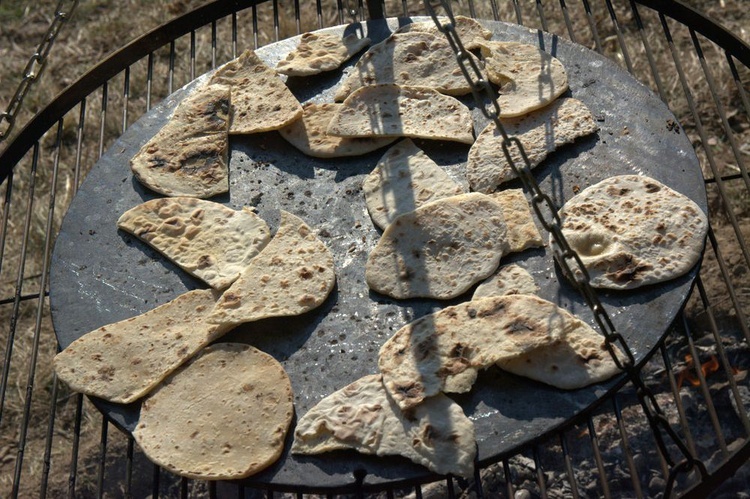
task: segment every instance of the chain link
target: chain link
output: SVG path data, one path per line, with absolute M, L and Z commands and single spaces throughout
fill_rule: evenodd
M 500 119 L 501 111 L 494 92 L 475 61 L 464 47 L 455 29 L 455 20 L 448 0 L 439 1 L 449 20 L 445 25 L 440 21 L 430 0 L 425 0 L 425 7 L 439 31 L 445 35 L 454 52 L 461 70 L 471 87 L 475 103 L 503 137 L 502 147 L 504 155 L 514 173 L 520 178 L 526 193 L 531 196 L 531 205 L 544 229 L 551 235 L 556 259 L 565 276 L 580 291 L 593 314 L 596 323 L 605 338 L 605 345 L 617 366 L 627 374 L 629 380 L 634 384 L 642 408 L 653 431 L 659 448 L 670 468 L 667 490 L 671 491 L 678 474 L 685 473 L 697 468 L 704 478 L 707 473 L 704 464 L 695 458 L 670 424 L 650 389 L 646 386 L 637 369 L 634 356 L 625 339 L 616 329 L 590 282 L 589 274 L 577 252 L 570 246 L 562 231 L 562 222 L 557 208 L 549 196 L 543 192 L 531 172 L 531 165 L 523 146 L 518 138 L 509 136 Z M 684 459 L 674 462 L 659 431 L 664 431 L 676 446 Z M 624 356 L 617 353 L 616 344 Z
M 16 122 L 16 117 L 29 90 L 38 79 L 46 66 L 48 56 L 59 32 L 77 6 L 79 0 L 59 0 L 54 17 L 45 35 L 35 52 L 29 59 L 24 69 L 22 78 L 5 112 L 0 113 L 0 142 L 6 139 L 10 134 Z

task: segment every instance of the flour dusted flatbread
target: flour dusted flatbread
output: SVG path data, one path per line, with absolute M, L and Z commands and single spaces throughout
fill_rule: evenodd
M 568 90 L 567 74 L 563 65 L 559 60 L 535 46 L 516 42 L 480 41 L 476 44 L 480 47 L 489 80 L 500 87 L 498 98 L 501 118 L 521 116 L 547 105 Z
M 492 32 L 483 27 L 479 22 L 472 18 L 458 15 L 454 17 L 455 22 L 454 27 L 455 31 L 460 38 L 462 43 L 466 49 L 471 50 L 477 48 L 478 41 L 489 40 L 492 36 Z M 396 33 L 416 32 L 418 31 L 431 33 L 439 37 L 446 36 L 440 32 L 434 22 L 431 20 L 426 22 L 419 22 L 407 24 L 399 28 Z M 444 17 L 439 17 L 439 21 L 444 24 L 448 22 L 450 18 Z
M 490 275 L 497 267 L 501 257 L 507 249 L 506 237 L 507 229 L 502 213 L 502 207 L 488 196 L 477 193 L 470 193 L 436 200 L 397 217 L 387 228 L 366 261 L 365 280 L 372 290 L 398 299 L 421 297 L 448 299 L 458 296 L 475 284 Z
M 462 194 L 465 190 L 409 139 L 404 139 L 390 148 L 363 182 L 363 189 L 367 208 L 375 224 L 384 230 L 393 219 L 402 214 L 411 211 L 428 202 L 441 198 Z
M 360 59 L 349 74 L 343 79 L 334 96 L 334 101 L 342 101 L 355 90 L 363 86 L 381 84 L 395 84 L 403 86 L 415 86 L 432 88 L 444 94 L 458 96 L 470 93 L 472 88 L 461 71 L 453 51 L 448 42 L 442 35 L 438 36 L 430 33 L 413 31 L 408 33 L 395 33 L 383 41 L 371 47 Z M 476 64 L 481 68 L 482 62 L 475 60 Z
M 697 204 L 682 194 L 649 177 L 634 175 L 624 175 L 609 178 L 585 189 L 565 203 L 559 212 L 563 222 L 562 230 L 569 244 L 579 255 L 590 276 L 591 285 L 599 288 L 630 289 L 672 279 L 688 272 L 700 259 L 708 226 L 706 216 Z
M 134 438 L 146 455 L 155 463 L 179 475 L 191 478 L 216 480 L 245 478 L 264 469 L 280 458 L 293 413 L 293 396 L 290 380 L 280 363 L 272 357 L 249 345 L 232 343 L 220 343 L 205 348 L 198 356 L 172 375 L 142 404 L 139 421 L 133 433 Z
M 301 35 L 299 45 L 282 60 L 277 64 L 276 71 L 282 74 L 293 76 L 309 76 L 336 69 L 354 55 L 369 45 L 371 41 L 367 38 L 360 38 L 354 33 L 344 36 L 331 33 L 316 33 L 308 32 Z
M 252 50 L 247 50 L 237 58 L 218 68 L 209 81 L 211 83 L 217 83 L 230 86 L 232 95 L 231 118 L 229 129 L 229 134 L 248 134 L 276 130 L 302 117 L 302 106 L 273 69 L 269 68 Z
M 405 411 L 417 406 L 425 399 L 442 391 L 453 392 L 468 392 L 476 379 L 478 370 L 486 368 L 501 360 L 514 358 L 551 343 L 587 325 L 566 311 L 547 301 L 531 295 L 506 295 L 479 299 L 446 308 L 416 320 L 400 329 L 381 348 L 379 355 L 379 369 L 383 376 L 384 385 L 395 402 Z
M 533 219 L 529 205 L 522 189 L 509 189 L 490 194 L 490 196 L 502 206 L 503 213 L 508 229 L 507 239 L 509 247 L 507 253 L 518 252 L 530 248 L 543 246 L 543 239 Z
M 522 144 L 530 162 L 532 168 L 540 164 L 550 152 L 581 137 L 595 133 L 598 129 L 591 113 L 581 101 L 571 98 L 560 98 L 548 106 L 523 117 L 501 120 L 509 136 L 518 138 Z M 483 192 L 492 192 L 501 184 L 516 177 L 506 159 L 502 147 L 503 138 L 492 122 L 480 134 L 470 150 L 467 165 L 467 176 L 472 190 Z M 522 159 L 516 148 L 511 148 L 511 155 L 517 165 L 523 165 Z
M 475 290 L 471 300 L 491 296 L 499 296 L 513 294 L 536 294 L 539 289 L 535 282 L 533 277 L 524 269 L 516 264 L 511 264 L 500 267 L 497 272 L 480 284 Z
M 117 223 L 118 227 L 133 234 L 159 251 L 183 269 L 216 289 L 223 289 L 229 286 L 250 261 L 270 241 L 270 233 L 267 224 L 256 214 L 246 207 L 238 211 L 210 201 L 180 197 L 155 199 L 133 207 L 121 216 Z
M 538 347 L 515 358 L 499 360 L 497 364 L 501 369 L 562 389 L 576 389 L 605 381 L 615 375 L 620 371 L 605 344 L 605 339 L 590 327 L 585 325 L 569 332 L 564 336 L 559 338 L 550 344 Z M 616 345 L 612 346 L 621 362 L 626 358 Z
M 167 123 L 148 141 L 130 161 L 131 170 L 139 182 L 155 192 L 169 196 L 189 196 L 201 198 L 207 198 L 229 191 L 227 158 L 228 142 L 227 136 L 230 96 L 230 88 L 222 85 L 208 85 L 197 89 L 179 104 Z
M 394 141 L 396 137 L 362 137 L 346 138 L 329 135 L 327 129 L 334 115 L 342 107 L 341 103 L 308 103 L 303 106 L 303 115 L 301 119 L 295 121 L 279 130 L 282 137 L 299 150 L 309 156 L 321 158 L 328 158 L 354 156 L 365 154 L 385 146 Z
M 325 245 L 301 219 L 282 210 L 280 225 L 276 234 L 260 254 L 255 257 L 230 287 L 221 296 L 208 319 L 212 322 L 237 324 L 272 317 L 299 315 L 315 308 L 324 302 L 333 288 L 335 280 L 332 254 Z
M 381 375 L 368 375 L 324 398 L 297 422 L 292 452 L 298 454 L 315 454 L 340 449 L 353 449 L 366 454 L 404 456 L 436 473 L 470 477 L 473 473 L 476 450 L 475 436 L 473 423 L 465 416 L 460 406 L 442 394 L 426 399 L 406 415 L 388 396 L 383 384 Z
M 472 119 L 469 110 L 457 99 L 440 93 L 433 89 L 422 87 L 403 87 L 391 84 L 383 84 L 361 87 L 346 98 L 344 105 L 333 118 L 328 129 L 328 134 L 345 137 L 404 137 L 454 141 L 470 144 L 474 141 Z
M 202 348 L 231 329 L 226 325 L 209 324 L 206 320 L 219 294 L 212 290 L 195 290 L 186 293 L 165 304 L 138 316 L 101 327 L 82 336 L 55 357 L 54 368 L 59 378 L 76 391 L 117 403 L 130 403 L 144 396 L 169 374 Z

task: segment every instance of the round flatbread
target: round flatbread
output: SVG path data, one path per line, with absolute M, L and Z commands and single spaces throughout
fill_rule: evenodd
M 474 44 L 480 48 L 488 79 L 499 87 L 498 103 L 500 107 L 500 117 L 505 118 L 521 116 L 535 110 L 546 106 L 568 90 L 567 74 L 561 62 L 556 58 L 535 46 L 517 42 L 483 41 Z
M 390 395 L 403 411 L 418 406 L 425 399 L 440 392 L 466 392 L 471 389 L 479 370 L 487 368 L 501 360 L 514 358 L 565 337 L 572 331 L 590 327 L 565 310 L 543 299 L 529 295 L 506 295 L 480 299 L 445 308 L 416 320 L 400 329 L 381 348 L 379 354 L 379 369 L 383 376 L 384 384 Z
M 465 477 L 473 476 L 476 447 L 473 423 L 465 416 L 461 407 L 446 396 L 439 394 L 429 398 L 406 414 L 388 397 L 380 375 L 368 375 L 326 397 L 304 415 L 297 423 L 292 452 L 298 454 L 315 454 L 340 449 L 353 449 L 366 454 L 404 456 L 438 474 L 452 474 Z
M 345 36 L 329 33 L 318 33 L 308 32 L 301 35 L 299 45 L 277 64 L 276 72 L 291 76 L 309 76 L 336 69 L 354 55 L 369 45 L 371 41 L 367 38 L 360 38 L 354 33 Z
M 293 414 L 293 395 L 290 380 L 280 363 L 272 357 L 249 345 L 228 343 L 220 343 L 205 348 L 197 357 L 172 375 L 142 404 L 139 421 L 133 433 L 135 440 L 150 460 L 176 474 L 190 478 L 216 480 L 245 478 L 264 469 L 279 459 Z
M 590 111 L 581 101 L 571 98 L 561 98 L 546 107 L 525 116 L 517 118 L 503 119 L 502 123 L 508 135 L 519 139 L 523 146 L 532 168 L 536 167 L 553 151 L 565 144 L 570 143 L 579 138 L 595 133 L 598 128 Z M 494 191 L 501 183 L 517 178 L 506 158 L 502 147 L 503 137 L 492 121 L 480 134 L 470 150 L 467 165 L 467 177 L 472 190 L 486 193 Z M 522 157 L 516 148 L 511 148 L 511 156 L 517 166 L 523 165 Z
M 335 277 L 332 253 L 325 245 L 301 219 L 282 210 L 280 226 L 276 234 L 263 251 L 251 261 L 235 282 L 224 292 L 211 313 L 210 322 L 222 324 L 228 323 L 237 324 L 272 317 L 300 315 L 317 307 L 324 302 L 334 287 Z
M 462 43 L 467 50 L 474 50 L 477 46 L 477 42 L 485 40 L 489 40 L 492 36 L 492 32 L 483 27 L 479 22 L 472 18 L 458 15 L 454 17 L 454 28 Z M 419 22 L 407 24 L 399 28 L 395 33 L 418 32 L 427 32 L 439 37 L 446 36 L 440 32 L 434 22 L 431 20 L 426 22 Z M 441 16 L 438 20 L 444 24 L 448 22 L 450 18 Z
M 367 209 L 374 223 L 383 230 L 398 216 L 415 209 L 431 201 L 464 193 L 463 188 L 409 139 L 404 139 L 387 150 L 375 168 L 363 181 L 363 188 Z
M 368 285 L 374 291 L 399 299 L 422 297 L 448 299 L 458 296 L 495 271 L 503 254 L 507 251 L 506 235 L 507 229 L 502 213 L 502 207 L 488 196 L 477 193 L 470 193 L 437 200 L 397 217 L 387 228 L 366 261 L 365 278 Z
M 160 252 L 184 270 L 205 282 L 214 289 L 224 289 L 237 279 L 239 274 L 270 240 L 270 231 L 265 222 L 248 207 L 238 211 L 210 201 L 180 197 L 155 199 L 133 207 L 121 216 L 117 223 L 118 227 L 136 236 Z
M 101 327 L 80 337 L 54 358 L 54 368 L 57 376 L 73 390 L 117 403 L 130 403 L 146 395 L 163 379 L 206 345 L 228 332 L 230 326 L 222 324 L 210 324 L 206 320 L 218 297 L 218 293 L 212 290 L 194 290 L 181 295 L 173 300 L 141 315 Z
M 344 137 L 404 137 L 454 141 L 470 144 L 474 142 L 472 118 L 468 108 L 455 98 L 440 93 L 434 89 L 422 87 L 406 87 L 390 84 L 363 86 L 348 96 L 330 123 L 328 130 L 329 134 Z
M 252 50 L 247 50 L 238 57 L 219 67 L 211 77 L 208 83 L 218 83 L 231 87 L 232 106 L 229 134 L 249 134 L 279 129 L 302 117 L 302 108 L 299 102 L 272 68 L 268 67 Z
M 180 103 L 169 120 L 135 155 L 130 162 L 131 169 L 136 179 L 151 190 L 167 196 L 187 196 L 205 198 L 228 192 L 228 166 L 227 162 L 228 146 L 227 132 L 229 124 L 230 88 L 224 85 L 206 85 L 197 89 Z
M 282 137 L 299 150 L 308 156 L 322 158 L 330 158 L 356 156 L 371 152 L 387 145 L 394 141 L 396 137 L 359 137 L 347 138 L 330 135 L 327 131 L 329 125 L 333 117 L 343 105 L 339 103 L 308 103 L 303 106 L 303 115 L 301 119 L 295 121 L 279 130 Z
M 392 84 L 433 88 L 443 94 L 458 96 L 471 93 L 471 86 L 462 73 L 450 44 L 442 35 L 438 36 L 427 32 L 414 31 L 406 33 L 395 33 L 383 41 L 373 46 L 365 52 L 349 74 L 343 79 L 334 96 L 334 100 L 338 102 L 342 101 L 355 90 L 367 85 Z M 482 63 L 475 59 L 475 63 L 481 68 Z
M 585 189 L 565 203 L 558 213 L 563 221 L 562 230 L 571 248 L 577 252 L 589 274 L 591 285 L 598 288 L 629 289 L 673 279 L 686 273 L 700 260 L 708 227 L 706 215 L 694 201 L 649 177 L 633 175 L 611 177 Z

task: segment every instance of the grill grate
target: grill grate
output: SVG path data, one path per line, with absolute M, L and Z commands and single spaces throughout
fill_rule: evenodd
M 182 16 L 117 51 L 57 98 L 21 131 L 0 155 L 3 201 L 0 227 L 0 312 L 6 320 L 0 347 L 4 360 L 0 389 L 0 492 L 3 496 L 120 495 L 188 496 L 193 495 L 252 497 L 253 491 L 228 484 L 203 483 L 175 477 L 148 462 L 129 437 L 107 423 L 84 397 L 57 383 L 49 365 L 56 348 L 47 305 L 48 257 L 62 217 L 84 175 L 120 133 L 169 93 L 245 49 L 305 31 L 369 17 L 425 14 L 419 2 L 340 2 L 295 3 L 295 16 L 287 18 L 280 3 L 214 2 Z M 653 358 L 641 368 L 641 375 L 694 456 L 706 464 L 709 474 L 701 480 L 696 474 L 679 476 L 676 492 L 698 498 L 722 486 L 750 457 L 749 391 L 747 382 L 750 296 L 750 179 L 746 165 L 750 151 L 750 103 L 747 92 L 750 75 L 750 47 L 682 4 L 668 1 L 579 0 L 513 2 L 470 2 L 453 7 L 456 14 L 518 23 L 554 33 L 605 54 L 650 87 L 670 106 L 695 146 L 702 165 L 711 209 L 711 227 L 703 267 L 688 305 Z M 386 491 L 386 495 L 453 497 L 472 490 L 479 497 L 512 497 L 523 489 L 541 497 L 654 496 L 664 490 L 670 469 L 657 447 L 633 387 L 628 383 L 610 400 L 552 436 L 479 469 L 473 481 L 449 479 L 411 489 Z M 669 66 L 658 66 L 653 55 L 667 53 L 672 57 Z

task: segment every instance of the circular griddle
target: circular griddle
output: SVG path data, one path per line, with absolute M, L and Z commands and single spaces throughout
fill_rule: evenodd
M 235 209 L 255 205 L 274 231 L 278 226 L 280 208 L 305 219 L 334 254 L 337 285 L 328 300 L 318 309 L 299 317 L 264 320 L 238 327 L 221 341 L 245 341 L 271 354 L 283 364 L 293 382 L 296 416 L 301 417 L 326 395 L 376 370 L 379 347 L 402 326 L 425 314 L 470 298 L 471 292 L 449 303 L 429 300 L 393 300 L 369 291 L 364 279 L 365 261 L 381 235 L 367 214 L 360 184 L 388 147 L 360 157 L 328 160 L 307 157 L 285 142 L 277 132 L 230 138 L 230 194 L 212 199 Z M 55 329 L 61 348 L 95 328 L 141 314 L 192 289 L 206 287 L 143 243 L 116 228 L 116 221 L 123 212 L 158 195 L 139 185 L 129 170 L 129 159 L 165 124 L 176 105 L 197 85 L 206 80 L 206 75 L 170 96 L 130 127 L 97 163 L 80 188 L 64 220 L 53 254 L 50 282 L 50 301 Z M 659 98 L 609 60 L 585 48 L 541 32 L 503 23 L 487 22 L 494 39 L 533 43 L 560 59 L 568 73 L 571 95 L 587 104 L 600 128 L 599 132 L 553 153 L 534 172 L 541 186 L 559 207 L 579 190 L 619 173 L 648 175 L 693 199 L 707 212 L 703 178 L 691 144 Z M 579 390 L 563 391 L 491 368 L 481 373 L 471 393 L 453 396 L 476 425 L 479 464 L 491 462 L 556 429 L 589 408 L 623 381 L 624 376 Z M 400 456 L 380 458 L 345 450 L 308 457 L 289 454 L 293 428 L 279 462 L 248 481 L 314 489 L 350 486 L 357 481 L 369 486 L 426 480 L 430 472 Z M 643 362 L 656 347 L 689 294 L 697 268 L 687 275 L 671 281 L 627 292 L 601 291 L 600 297 L 619 332 L 623 334 L 638 362 Z M 595 325 L 584 299 L 563 279 L 547 247 L 504 257 L 501 264 L 516 262 L 528 270 L 541 288 L 540 295 Z M 344 69 L 315 77 L 287 79 L 287 85 L 301 101 L 329 102 L 342 75 L 352 69 L 353 60 Z M 416 141 L 420 147 L 464 186 L 468 146 L 459 143 Z M 120 405 L 94 400 L 98 407 L 118 426 L 131 431 L 137 423 L 140 404 Z M 355 31 L 379 42 L 405 21 L 389 20 L 326 30 L 336 32 Z M 298 37 L 262 48 L 257 53 L 272 67 L 298 44 Z M 476 133 L 487 123 L 474 109 Z M 474 108 L 470 95 L 462 100 Z

